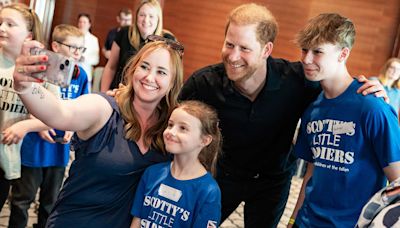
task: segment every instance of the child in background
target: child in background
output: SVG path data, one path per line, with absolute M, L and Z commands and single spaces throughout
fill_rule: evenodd
M 0 211 L 8 196 L 10 185 L 10 181 L 19 178 L 21 174 L 21 167 L 20 152 L 22 139 L 27 132 L 47 129 L 48 127 L 38 120 L 34 119 L 29 119 L 29 114 L 19 97 L 18 92 L 13 89 L 14 80 L 13 79 L 13 74 L 17 57 L 21 52 L 24 41 L 35 39 L 42 42 L 42 27 L 38 17 L 33 10 L 29 9 L 25 4 L 16 4 L 4 6 L 0 11 L 0 80 L 2 83 L 0 85 L 0 105 L 1 103 L 0 115 Z M 59 95 L 59 91 L 58 87 L 44 82 L 43 86 L 49 89 L 53 93 Z M 24 68 L 20 68 L 20 73 L 25 74 Z
M 396 114 L 393 108 L 387 104 L 382 99 L 369 95 L 365 96 L 355 93 L 362 85 L 349 74 L 346 64 L 353 46 L 356 32 L 354 25 L 351 20 L 333 12 L 319 15 L 311 20 L 298 34 L 297 42 L 302 51 L 301 60 L 306 78 L 311 81 L 319 81 L 323 90 L 316 100 L 307 108 L 302 117 L 301 125 L 295 148 L 296 155 L 308 162 L 307 169 L 297 203 L 287 227 L 354 227 L 363 207 L 372 195 L 386 185 L 387 180 L 392 181 L 400 177 L 400 131 Z
M 173 161 L 154 165 L 148 168 L 143 175 L 139 184 L 135 197 L 131 212 L 134 217 L 130 228 L 163 226 L 174 227 L 218 227 L 220 220 L 221 202 L 221 196 L 219 187 L 209 172 L 214 172 L 214 167 L 221 143 L 221 134 L 218 125 L 218 118 L 216 113 L 210 106 L 198 101 L 184 101 L 172 113 L 169 119 L 168 125 L 163 134 L 166 150 L 175 156 Z
M 398 114 L 400 113 L 400 59 L 398 58 L 390 58 L 384 65 L 380 71 L 379 80 L 384 86 L 390 100 L 389 99 L 389 104 L 395 109 Z
M 13 186 L 12 193 L 10 221 L 9 220 L 10 227 L 25 227 L 28 220 L 28 210 L 35 197 L 40 186 L 38 223 L 33 227 L 45 227 L 46 222 L 56 200 L 63 181 L 66 166 L 69 160 L 70 146 L 69 142 L 74 132 L 54 130 L 50 129 L 39 133 L 33 132 L 26 135 L 23 142 L 21 150 L 21 156 L 22 170 L 21 179 L 17 180 Z M 77 62 L 85 50 L 83 34 L 79 29 L 73 26 L 61 24 L 55 27 L 52 36 L 52 41 L 51 46 L 53 51 L 61 54 L 67 57 L 71 57 Z M 69 88 L 61 88 L 61 93 L 62 99 L 67 100 L 76 98 L 81 95 L 88 93 L 88 80 L 85 71 L 79 66 L 79 74 L 73 77 Z
M 70 25 L 62 24 L 55 27 L 52 36 L 52 48 L 54 52 L 59 53 L 67 57 L 71 57 L 77 62 L 79 61 L 83 53 L 87 50 L 84 44 L 84 35 L 77 27 Z M 62 95 L 62 99 L 67 100 L 76 98 L 81 95 L 89 93 L 89 88 L 88 77 L 86 71 L 79 65 L 79 72 L 77 76 L 72 78 L 70 86 L 67 88 L 61 88 Z

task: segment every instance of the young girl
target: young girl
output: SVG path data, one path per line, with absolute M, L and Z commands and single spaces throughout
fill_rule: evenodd
M 400 108 L 400 59 L 398 58 L 390 58 L 384 65 L 381 70 L 379 77 L 379 81 L 383 84 L 386 91 L 388 95 L 390 100 L 389 103 L 395 110 L 397 114 L 399 114 Z
M 148 168 L 142 177 L 137 190 L 131 212 L 134 217 L 130 228 L 145 227 L 217 227 L 220 220 L 221 202 L 221 195 L 218 185 L 209 172 L 214 172 L 214 167 L 221 143 L 221 134 L 218 125 L 218 118 L 216 113 L 210 106 L 198 101 L 184 101 L 172 113 L 169 119 L 168 125 L 163 134 L 166 150 L 174 155 L 173 161 L 154 165 Z
M 20 154 L 21 140 L 26 133 L 33 130 L 36 123 L 40 127 L 47 127 L 36 120 L 32 120 L 30 123 L 23 121 L 29 117 L 28 112 L 19 98 L 17 93 L 13 88 L 13 73 L 15 66 L 15 61 L 20 52 L 24 41 L 34 39 L 42 41 L 41 30 L 41 24 L 36 14 L 25 5 L 21 4 L 15 4 L 4 7 L 0 11 L 0 99 L 0 130 L 1 134 L 0 143 L 0 211 L 8 195 L 10 185 L 9 180 L 20 178 Z M 54 93 L 58 94 L 58 87 L 51 87 Z

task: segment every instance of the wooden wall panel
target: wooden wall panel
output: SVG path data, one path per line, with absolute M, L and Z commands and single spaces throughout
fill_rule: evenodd
M 337 12 L 352 19 L 356 26 L 357 32 L 356 42 L 348 64 L 351 74 L 377 75 L 380 67 L 392 54 L 400 52 L 399 44 L 395 45 L 400 23 L 400 0 L 323 0 L 293 0 L 289 1 L 275 0 L 183 0 L 161 0 L 164 7 L 164 27 L 172 31 L 185 46 L 184 64 L 185 68 L 185 76 L 187 77 L 196 70 L 207 65 L 220 62 L 220 54 L 223 42 L 226 19 L 231 10 L 242 3 L 251 2 L 256 2 L 267 6 L 277 18 L 279 25 L 279 31 L 272 55 L 295 61 L 300 57 L 300 53 L 294 42 L 294 37 L 297 32 L 306 23 L 308 19 L 322 12 Z M 77 25 L 77 16 L 79 12 L 86 12 L 92 15 L 93 21 L 93 32 L 99 39 L 101 47 L 103 45 L 107 32 L 117 24 L 115 18 L 120 8 L 125 6 L 133 8 L 139 0 L 84 0 L 57 0 L 53 24 L 66 23 Z M 99 65 L 105 65 L 104 57 Z
M 265 5 L 272 12 L 276 18 L 278 22 L 279 26 L 279 31 L 276 39 L 274 45 L 272 56 L 282 58 L 288 59 L 293 61 L 298 60 L 300 56 L 300 52 L 295 43 L 295 35 L 299 30 L 307 22 L 310 9 L 311 1 L 297 0 L 288 1 L 283 3 L 281 0 L 273 0 L 267 1 L 258 1 L 257 3 Z
M 15 0 L 17 1 L 13 1 L 16 2 L 23 3 L 29 6 L 30 2 L 30 0 Z
M 392 52 L 392 56 L 396 56 L 396 57 L 400 58 L 400 22 L 397 29 L 397 33 L 395 41 L 394 48 Z
M 224 0 L 216 1 L 206 0 L 202 1 L 190 0 L 165 0 L 164 7 L 164 26 L 176 34 L 179 40 L 185 44 L 185 76 L 187 77 L 196 70 L 207 65 L 219 62 L 224 33 L 225 22 L 230 10 L 242 3 L 249 2 L 256 2 L 267 6 L 277 18 L 279 25 L 279 31 L 272 55 L 276 57 L 280 57 L 295 61 L 299 59 L 301 53 L 294 43 L 295 34 L 302 28 L 309 18 L 313 17 L 323 12 L 336 12 L 352 19 L 356 26 L 357 35 L 355 44 L 348 64 L 350 73 L 354 75 L 363 74 L 369 76 L 378 74 L 379 69 L 391 55 L 394 48 L 399 24 L 400 0 L 326 0 L 322 1 L 316 0 L 293 0 L 289 1 L 275 0 L 258 0 L 254 1 L 238 0 Z
M 327 0 L 323 1 L 313 1 L 310 13 L 311 17 L 322 12 L 336 12 L 350 18 L 356 26 L 356 39 L 348 64 L 350 71 L 353 75 L 364 74 L 369 76 L 378 74 L 379 70 L 384 63 L 392 54 L 395 43 L 397 28 L 399 24 L 400 4 L 398 0 L 376 0 L 372 1 L 358 0 L 347 1 L 343 0 Z
M 224 1 L 209 1 L 175 0 L 166 0 L 164 6 L 164 27 L 170 30 L 175 34 L 179 41 L 183 43 L 185 47 L 184 61 L 185 73 L 186 77 L 195 70 L 208 64 L 219 62 L 220 58 L 220 54 L 223 42 L 226 16 L 231 9 L 236 5 L 240 4 L 242 1 L 238 0 Z

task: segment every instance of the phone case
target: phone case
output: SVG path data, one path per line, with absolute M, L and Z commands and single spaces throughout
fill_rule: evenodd
M 69 86 L 74 73 L 75 67 L 75 61 L 71 58 L 62 55 L 45 49 L 35 48 L 30 49 L 30 55 L 48 55 L 48 62 L 38 63 L 42 65 L 43 64 L 47 66 L 46 70 L 42 72 L 33 73 L 32 76 L 37 78 L 59 86 L 64 88 Z

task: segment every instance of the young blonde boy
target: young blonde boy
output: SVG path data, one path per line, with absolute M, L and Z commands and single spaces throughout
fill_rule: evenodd
M 51 46 L 53 51 L 61 54 L 68 57 L 72 57 L 77 63 L 79 61 L 82 55 L 86 51 L 86 47 L 84 45 L 84 36 L 82 32 L 76 27 L 71 25 L 62 24 L 55 27 L 52 36 L 52 41 Z M 88 80 L 87 75 L 83 68 L 79 66 L 79 71 L 78 75 L 74 76 L 72 80 L 69 88 L 61 88 L 63 99 L 72 99 L 77 97 L 83 94 L 87 94 L 89 90 L 88 85 Z
M 38 132 L 28 133 L 25 137 L 21 149 L 21 161 L 22 165 L 21 178 L 13 184 L 11 206 L 10 227 L 25 227 L 28 219 L 28 215 L 27 211 L 34 200 L 37 192 L 40 186 L 39 209 L 38 223 L 33 227 L 45 227 L 47 219 L 55 202 L 63 181 L 66 165 L 68 164 L 70 148 L 69 142 L 72 136 L 73 132 L 68 132 L 54 130 Z M 55 27 L 52 36 L 51 48 L 55 52 L 74 59 L 78 61 L 85 50 L 84 45 L 83 35 L 79 29 L 70 25 L 61 24 Z M 60 89 L 62 99 L 73 99 L 81 95 L 88 93 L 88 80 L 85 71 L 79 66 L 79 73 L 73 76 L 69 87 Z M 54 136 L 60 136 L 61 142 L 54 142 Z
M 365 96 L 355 93 L 362 84 L 353 79 L 346 66 L 355 38 L 355 27 L 351 20 L 338 14 L 329 13 L 319 15 L 311 20 L 298 34 L 297 42 L 302 50 L 301 60 L 306 78 L 311 81 L 319 81 L 323 90 L 316 100 L 307 109 L 302 116 L 301 129 L 296 143 L 295 150 L 296 155 L 308 162 L 307 171 L 305 175 L 299 198 L 288 226 L 300 227 L 354 227 L 363 207 L 371 196 L 386 184 L 387 180 L 392 181 L 400 177 L 400 130 L 398 125 L 396 112 L 380 98 L 371 95 Z

